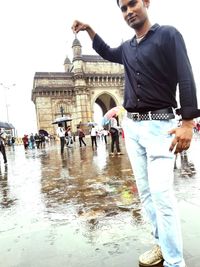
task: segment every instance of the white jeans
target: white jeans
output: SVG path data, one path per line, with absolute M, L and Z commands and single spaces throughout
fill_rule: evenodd
M 181 229 L 176 200 L 174 195 L 173 186 L 174 175 L 173 171 L 174 167 L 174 154 L 169 149 L 173 136 L 169 135 L 168 131 L 176 127 L 176 120 L 162 120 L 134 121 L 126 117 L 125 117 L 122 124 L 124 131 L 126 148 L 132 167 L 138 190 L 141 202 L 153 226 L 153 233 L 157 243 L 161 246 L 162 253 L 165 261 L 164 264 L 165 267 L 185 267 L 183 255 Z

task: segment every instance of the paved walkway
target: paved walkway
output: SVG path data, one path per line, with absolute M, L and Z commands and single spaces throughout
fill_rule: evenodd
M 3 166 L 1 157 L 0 176 L 0 266 L 5 267 L 121 267 L 138 267 L 138 256 L 147 249 L 149 249 L 153 241 L 150 234 L 150 227 L 143 217 L 135 185 L 132 176 L 131 168 L 121 140 L 121 144 L 124 155 L 112 157 L 109 156 L 109 148 L 99 141 L 97 151 L 92 151 L 89 138 L 86 147 L 81 149 L 76 145 L 73 149 L 66 149 L 64 154 L 61 158 L 59 144 L 49 145 L 44 149 L 24 151 L 23 146 L 16 146 L 15 151 L 7 149 L 8 167 Z M 188 267 L 200 267 L 200 261 L 200 214 L 200 162 L 199 158 L 200 140 L 194 140 L 186 156 L 178 157 L 175 172 L 175 188 L 180 208 L 184 242 L 184 253 Z

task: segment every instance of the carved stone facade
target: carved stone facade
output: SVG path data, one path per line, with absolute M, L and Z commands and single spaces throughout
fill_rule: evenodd
M 72 119 L 70 123 L 72 131 L 76 131 L 77 125 L 81 122 L 85 124 L 90 121 L 94 121 L 93 115 L 94 113 L 94 103 L 97 103 L 101 107 L 104 114 L 111 108 L 117 105 L 121 105 L 123 101 L 124 75 L 124 71 L 123 66 L 115 63 L 111 63 L 96 55 L 82 55 L 82 49 L 79 41 L 76 37 L 72 44 L 73 54 L 73 58 L 72 63 L 67 56 L 64 63 L 65 72 L 35 72 L 32 94 L 32 100 L 35 105 L 38 130 L 43 129 L 54 135 L 57 127 L 51 123 L 58 117 L 69 115 Z

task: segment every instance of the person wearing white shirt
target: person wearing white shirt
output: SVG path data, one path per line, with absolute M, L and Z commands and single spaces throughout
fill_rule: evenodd
M 96 140 L 97 132 L 94 126 L 94 124 L 91 129 L 90 135 L 91 137 L 92 144 L 92 148 L 94 148 L 94 144 L 97 149 L 97 141 Z
M 57 135 L 60 139 L 61 153 L 62 155 L 64 151 L 65 139 L 65 131 L 63 126 L 62 123 L 59 123 L 58 126 L 56 133 L 57 131 Z
M 107 137 L 109 133 L 109 132 L 105 127 L 102 132 L 103 132 L 103 135 L 106 146 L 107 144 Z

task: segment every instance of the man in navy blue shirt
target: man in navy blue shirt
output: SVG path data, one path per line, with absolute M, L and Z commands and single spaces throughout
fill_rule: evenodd
M 125 76 L 124 105 L 128 115 L 124 118 L 122 126 L 124 130 L 126 147 L 133 170 L 142 204 L 152 224 L 156 244 L 153 248 L 140 256 L 139 263 L 144 266 L 152 266 L 164 260 L 164 267 L 186 267 L 183 254 L 181 230 L 176 201 L 173 190 L 173 171 L 175 154 L 179 153 L 189 148 L 192 139 L 194 123 L 193 119 L 200 116 L 200 111 L 197 107 L 196 89 L 191 66 L 183 38 L 179 31 L 171 26 L 151 25 L 147 10 L 150 4 L 150 0 L 116 0 L 126 22 L 135 32 L 134 38 L 124 42 L 118 48 L 110 48 L 94 30 L 87 24 L 78 21 L 74 21 L 72 28 L 75 33 L 86 30 L 93 42 L 93 47 L 104 59 L 124 65 Z M 177 127 L 175 116 L 175 110 L 177 106 L 176 93 L 179 86 L 180 106 L 178 112 L 182 118 L 181 126 Z

